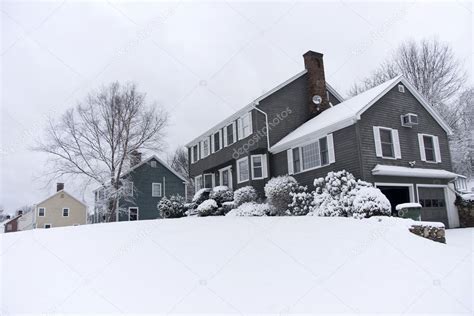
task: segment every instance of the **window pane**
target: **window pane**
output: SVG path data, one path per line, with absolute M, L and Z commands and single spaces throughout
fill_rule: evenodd
M 319 145 L 318 141 L 310 144 L 303 147 L 302 148 L 302 152 L 303 170 L 304 170 L 315 167 L 320 166 Z
M 220 185 L 229 186 L 229 176 L 228 172 L 230 171 L 226 170 L 222 172 L 222 184 Z
M 381 129 L 380 130 L 380 137 L 382 149 L 382 156 L 385 157 L 394 157 L 393 145 L 392 138 L 392 134 L 391 130 Z
M 232 144 L 233 142 L 233 124 L 232 124 L 228 126 L 227 127 L 227 144 Z
M 423 144 L 424 142 L 426 160 L 429 161 L 435 161 L 434 148 L 433 142 L 433 138 L 430 136 L 423 136 Z
M 194 157 L 193 161 L 197 161 L 198 159 L 198 149 L 197 145 L 193 147 L 193 159 Z
M 326 165 L 329 163 L 328 148 L 327 143 L 327 139 L 326 137 L 319 139 L 320 151 L 321 161 L 321 165 Z
M 249 179 L 249 172 L 248 163 L 248 159 L 244 159 L 244 160 L 239 161 L 239 181 L 245 181 Z
M 220 148 L 220 133 L 216 133 L 215 135 L 214 133 L 214 151 L 218 151 Z
M 262 161 L 262 157 L 260 156 L 254 156 L 256 157 L 252 157 L 253 165 L 253 176 L 256 178 L 261 178 L 263 175 Z
M 204 187 L 207 188 L 212 188 L 212 175 L 210 174 L 208 174 L 204 176 Z
M 295 173 L 300 172 L 300 161 L 299 148 L 294 148 L 293 151 L 293 170 Z

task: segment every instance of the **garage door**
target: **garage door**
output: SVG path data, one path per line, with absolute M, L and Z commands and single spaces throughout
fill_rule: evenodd
M 422 221 L 433 221 L 440 222 L 444 223 L 445 227 L 448 227 L 448 220 L 446 203 L 444 189 L 442 188 L 429 188 L 419 187 L 418 190 L 419 198 L 419 202 L 422 206 L 421 217 Z

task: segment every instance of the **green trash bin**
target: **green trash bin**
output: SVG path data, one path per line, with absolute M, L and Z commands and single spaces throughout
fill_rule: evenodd
M 417 203 L 402 203 L 404 204 L 399 204 L 396 206 L 396 210 L 399 217 L 404 218 L 408 218 L 412 219 L 416 221 L 421 221 L 421 208 L 422 208 L 421 204 Z

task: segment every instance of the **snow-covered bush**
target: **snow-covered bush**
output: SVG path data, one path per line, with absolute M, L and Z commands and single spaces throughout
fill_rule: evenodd
M 290 193 L 297 185 L 297 181 L 293 177 L 289 176 L 281 176 L 270 179 L 265 186 L 264 190 L 269 203 L 273 209 L 273 213 L 270 215 L 283 215 L 286 211 L 288 207 L 292 200 Z
M 389 201 L 383 193 L 379 189 L 369 186 L 357 188 L 354 197 L 352 208 L 352 216 L 355 218 L 367 218 L 373 216 L 378 216 L 382 215 L 389 216 L 391 215 L 391 205 Z
M 198 216 L 208 216 L 213 215 L 216 213 L 218 206 L 216 201 L 212 199 L 208 199 L 204 201 L 197 207 Z
M 250 186 L 246 186 L 236 190 L 234 193 L 234 202 L 236 206 L 239 206 L 247 202 L 254 202 L 257 200 L 258 196 L 256 191 L 254 187 Z
M 185 216 L 185 210 L 183 202 L 184 202 L 184 198 L 179 195 L 174 195 L 169 198 L 163 197 L 158 204 L 157 207 L 161 217 L 164 218 L 177 218 Z
M 207 188 L 205 188 L 198 190 L 194 195 L 192 201 L 198 205 L 209 198 L 210 193 L 211 189 Z
M 313 198 L 313 194 L 307 190 L 307 186 L 296 186 L 290 193 L 291 198 L 291 202 L 288 206 L 287 214 L 289 215 L 298 216 L 307 215 L 312 209 Z
M 329 172 L 325 178 L 314 179 L 314 185 L 315 187 L 313 204 L 314 206 L 314 215 L 325 216 L 347 216 L 351 214 L 352 202 L 354 197 L 350 192 L 357 187 L 358 183 L 354 176 L 350 173 L 344 170 L 336 172 Z
M 234 202 L 232 201 L 227 201 L 229 202 L 224 202 L 221 207 L 222 209 L 222 215 L 225 215 L 232 210 L 236 208 L 236 206 Z
M 254 202 L 246 202 L 241 205 L 237 208 L 230 211 L 226 216 L 265 216 L 270 214 L 273 213 L 272 208 L 270 205 L 266 203 L 262 204 L 258 204 Z
M 233 200 L 233 191 L 231 190 L 226 186 L 217 186 L 212 189 L 212 190 L 209 195 L 209 198 L 215 200 L 218 205 L 221 206 L 224 202 L 228 202 Z

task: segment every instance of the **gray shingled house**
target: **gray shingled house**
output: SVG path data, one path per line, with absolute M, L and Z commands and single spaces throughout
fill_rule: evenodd
M 305 70 L 260 97 L 200 135 L 187 144 L 190 164 L 190 172 L 195 181 L 195 189 L 220 185 L 226 185 L 234 189 L 252 184 L 262 195 L 265 183 L 271 177 L 288 174 L 292 175 L 302 184 L 312 187 L 314 179 L 324 176 L 329 172 L 345 169 L 357 177 L 374 184 L 387 196 L 393 207 L 404 202 L 418 202 L 423 205 L 422 220 L 441 221 L 448 227 L 460 226 L 457 211 L 454 205 L 454 183 L 458 176 L 452 172 L 451 160 L 448 139 L 451 130 L 438 114 L 405 78 L 399 76 L 345 101 L 325 80 L 323 54 L 309 51 L 303 55 Z

